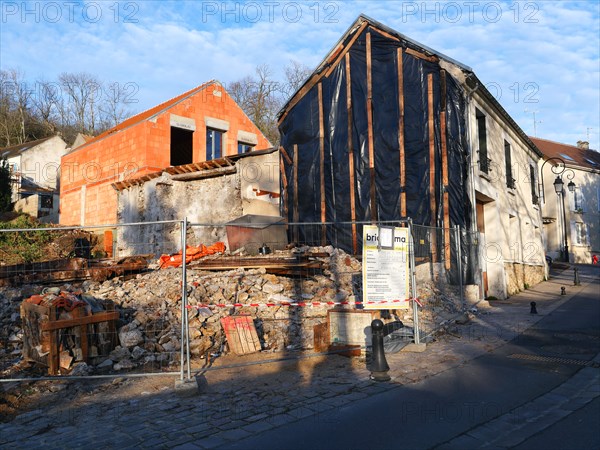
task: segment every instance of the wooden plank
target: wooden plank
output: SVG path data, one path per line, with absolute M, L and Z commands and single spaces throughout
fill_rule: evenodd
M 435 140 L 434 117 L 433 81 L 433 74 L 429 73 L 427 79 L 428 110 L 429 152 L 429 185 L 430 207 L 431 220 L 430 225 L 435 228 L 437 214 L 436 207 L 435 184 Z M 437 235 L 434 229 L 431 235 L 432 255 L 433 262 L 437 262 Z
M 280 146 L 280 153 L 285 159 L 285 160 L 289 166 L 290 165 L 292 164 L 292 160 L 283 146 Z
M 356 219 L 355 177 L 354 153 L 353 146 L 353 124 L 352 101 L 352 87 L 351 78 L 350 53 L 346 53 L 345 58 L 346 82 L 346 86 L 348 126 L 348 138 L 347 142 L 348 150 L 348 155 L 350 188 L 350 198 L 352 238 L 353 254 L 358 254 L 358 249 Z
M 368 25 L 368 21 L 364 21 L 356 31 L 355 34 L 349 42 L 344 46 L 344 50 L 339 54 L 335 61 L 328 69 L 325 73 L 325 77 L 329 77 L 332 72 L 349 51 L 356 41 L 360 36 L 364 30 Z
M 49 332 L 50 338 L 50 347 L 48 357 L 48 370 L 50 375 L 57 375 L 59 370 L 60 361 L 59 348 L 59 337 L 58 330 L 53 330 Z M 56 307 L 51 307 L 50 306 L 48 316 L 49 320 L 55 321 L 57 317 Z M 43 325 L 48 322 L 40 322 L 40 330 L 43 330 Z
M 242 316 L 238 318 L 238 323 L 237 327 L 243 331 L 242 335 L 244 336 L 245 343 L 250 353 L 257 352 L 261 350 L 260 342 L 254 325 L 253 319 L 249 316 Z
M 446 104 L 446 71 L 441 69 L 440 76 L 441 90 L 440 133 L 440 137 L 442 157 L 442 169 L 443 197 L 443 216 L 444 238 L 444 257 L 446 270 L 450 270 L 451 266 L 450 228 L 449 207 L 449 195 L 448 191 L 449 181 L 448 165 L 447 142 L 447 127 Z
M 403 218 L 407 217 L 406 196 L 405 142 L 404 106 L 404 91 L 403 68 L 403 50 L 401 47 L 397 49 L 397 61 L 398 83 L 398 100 L 399 114 L 398 137 L 399 148 L 400 170 L 400 216 Z
M 322 83 L 318 83 L 318 97 L 319 119 L 319 140 L 320 162 L 320 195 L 321 217 L 321 221 L 322 223 L 326 222 L 326 207 L 325 184 L 325 170 L 324 166 L 325 158 L 324 129 L 324 117 L 323 104 Z M 323 223 L 321 233 L 321 241 L 322 245 L 326 245 L 326 227 Z
M 366 37 L 366 54 L 367 76 L 367 109 L 368 131 L 368 145 L 369 161 L 370 183 L 370 194 L 371 216 L 371 221 L 373 222 L 377 221 L 377 209 L 375 177 L 374 146 L 372 100 L 372 69 L 371 46 L 371 36 L 370 32 L 367 32 Z
M 118 320 L 120 314 L 116 312 L 111 312 L 99 313 L 79 318 L 58 320 L 50 321 L 42 323 L 40 329 L 43 331 L 49 331 L 78 326 L 114 320 Z
M 383 36 L 398 42 L 402 41 L 397 37 L 381 29 L 377 28 L 375 28 L 375 31 Z
M 293 223 L 299 223 L 298 198 L 299 194 L 298 187 L 298 157 L 299 159 L 298 150 L 298 145 L 294 143 L 293 148 L 294 153 L 293 158 L 293 178 L 294 188 L 293 211 Z M 296 244 L 299 244 L 298 239 L 299 241 L 298 230 L 298 225 L 294 225 L 293 239 Z
M 406 48 L 406 53 L 418 58 L 421 59 L 431 62 L 438 62 L 439 58 L 435 56 L 429 56 L 416 50 L 410 48 Z

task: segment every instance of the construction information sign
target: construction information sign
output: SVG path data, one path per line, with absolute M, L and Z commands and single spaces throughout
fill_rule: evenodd
M 408 228 L 390 227 L 365 225 L 363 229 L 363 300 L 365 309 L 409 309 L 409 302 L 404 300 L 408 299 L 409 286 L 409 239 Z

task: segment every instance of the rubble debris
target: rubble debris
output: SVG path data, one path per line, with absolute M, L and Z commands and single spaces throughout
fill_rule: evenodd
M 211 255 L 191 263 L 187 272 L 187 291 L 191 358 L 210 358 L 225 351 L 226 336 L 220 319 L 237 315 L 247 315 L 252 323 L 262 351 L 284 351 L 290 349 L 326 349 L 327 313 L 332 307 L 325 302 L 348 302 L 340 309 L 355 310 L 354 303 L 362 299 L 362 264 L 358 259 L 333 246 L 313 247 L 308 246 L 276 251 L 267 256 Z M 179 361 L 181 345 L 181 271 L 173 266 L 159 270 L 151 270 L 128 277 L 117 277 L 101 281 L 88 279 L 78 283 L 61 285 L 57 292 L 68 292 L 87 304 L 84 308 L 95 313 L 102 310 L 104 302 L 113 302 L 120 315 L 113 334 L 114 344 L 111 348 L 98 349 L 98 356 L 90 357 L 85 361 L 92 373 L 129 369 L 164 369 Z M 23 347 L 23 316 L 18 312 L 22 299 L 44 294 L 42 285 L 24 285 L 19 288 L 0 286 L 0 365 L 0 369 L 19 360 Z M 460 296 L 448 289 L 441 289 L 434 281 L 418 281 L 418 296 L 423 305 L 419 312 L 421 330 L 428 333 L 440 323 L 461 311 Z M 400 320 L 409 328 L 412 324 L 412 311 L 392 313 L 392 319 Z M 298 264 L 310 263 L 301 276 L 294 275 Z M 72 351 L 71 367 L 79 362 L 80 354 Z M 281 273 L 270 273 L 272 269 L 280 269 Z

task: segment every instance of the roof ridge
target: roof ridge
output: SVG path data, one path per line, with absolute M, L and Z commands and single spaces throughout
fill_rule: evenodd
M 91 144 L 101 140 L 117 132 L 128 128 L 154 116 L 163 112 L 178 102 L 181 101 L 213 84 L 217 83 L 221 86 L 223 85 L 216 79 L 212 79 L 184 92 L 136 114 L 120 122 L 119 123 L 76 148 L 72 151 L 77 151 Z M 127 123 L 124 127 L 123 125 Z

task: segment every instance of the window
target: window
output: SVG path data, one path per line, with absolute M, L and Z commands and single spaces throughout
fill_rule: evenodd
M 515 180 L 512 175 L 512 167 L 511 152 L 511 148 L 510 143 L 504 141 L 505 156 L 506 174 L 506 181 L 507 187 L 511 189 L 515 189 Z
M 537 193 L 537 185 L 536 170 L 534 166 L 530 164 L 530 174 L 531 188 L 532 202 L 535 206 L 539 204 L 539 199 Z
M 575 240 L 577 245 L 587 245 L 587 231 L 585 223 L 580 222 L 576 222 L 575 225 Z
M 212 128 L 207 128 L 206 137 L 206 160 L 218 159 L 222 157 L 223 132 Z
M 566 160 L 570 161 L 574 161 L 574 159 L 570 156 L 563 153 L 559 153 L 560 156 Z
M 491 160 L 488 158 L 487 145 L 486 118 L 486 117 L 482 112 L 476 109 L 476 117 L 478 133 L 479 155 L 479 168 L 481 172 L 488 173 Z
M 40 195 L 40 207 L 44 209 L 52 209 L 53 207 L 53 196 L 51 195 Z
M 193 163 L 193 131 L 187 129 L 171 126 L 171 143 L 170 165 L 175 166 L 189 164 Z
M 249 152 L 253 150 L 254 146 L 254 145 L 238 141 L 238 154 L 241 154 Z
M 576 186 L 573 192 L 570 193 L 571 197 L 571 202 L 572 211 L 581 212 L 586 212 L 585 203 L 585 199 L 580 187 Z

